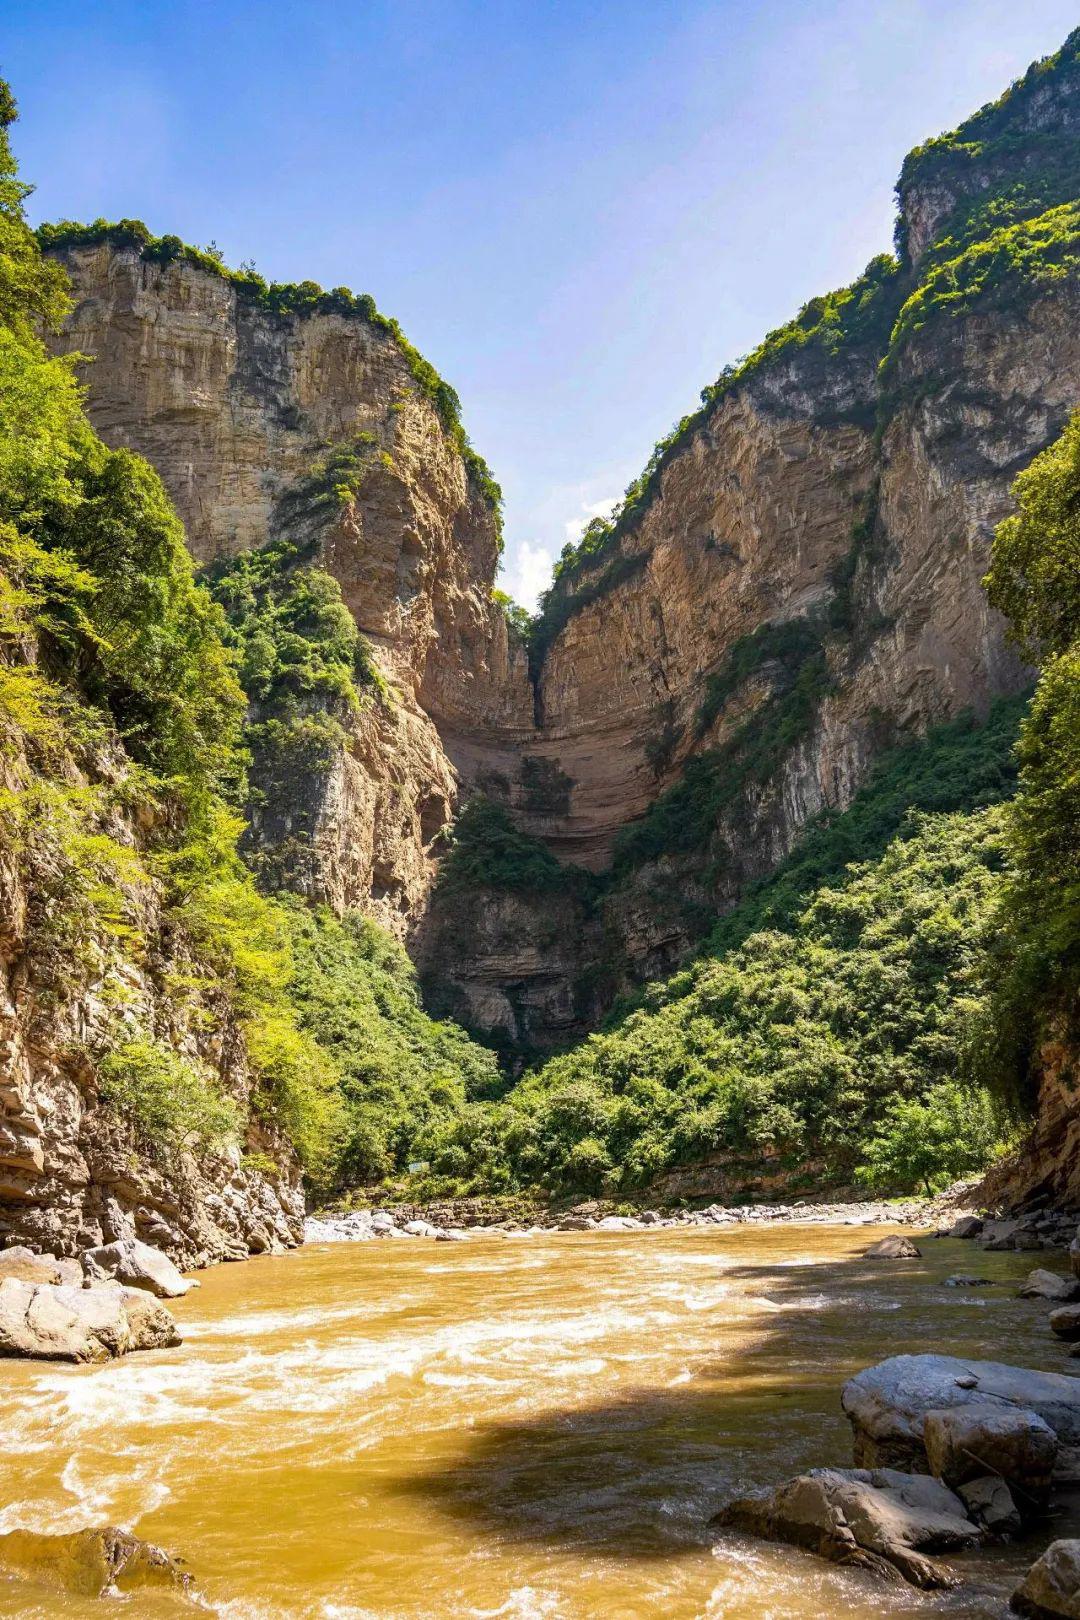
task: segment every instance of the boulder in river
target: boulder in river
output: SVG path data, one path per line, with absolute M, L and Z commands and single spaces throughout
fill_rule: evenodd
M 161 1251 L 132 1237 L 87 1250 L 82 1257 L 85 1275 L 93 1281 L 114 1279 L 130 1287 L 144 1289 L 159 1298 L 181 1297 L 191 1289 L 192 1283 L 184 1278 L 171 1259 Z
M 1080 1284 L 1076 1280 L 1042 1268 L 1036 1268 L 1029 1275 L 1018 1291 L 1018 1297 L 1029 1298 L 1041 1298 L 1063 1302 L 1074 1300 L 1080 1295 Z
M 111 1282 L 84 1287 L 28 1283 L 11 1277 L 0 1282 L 0 1355 L 97 1363 L 135 1350 L 173 1347 L 182 1341 L 174 1320 L 168 1310 L 149 1293 Z
M 1063 1447 L 1080 1446 L 1080 1378 L 997 1363 L 935 1355 L 903 1355 L 892 1357 L 857 1374 L 844 1385 L 840 1402 L 853 1427 L 854 1459 L 857 1466 L 925 1469 L 928 1465 L 924 1443 L 924 1425 L 927 1414 L 971 1403 L 989 1403 L 994 1410 L 1012 1408 L 1036 1413 L 1049 1426 Z
M 1000 1408 L 989 1402 L 976 1402 L 926 1413 L 922 1438 L 931 1473 L 953 1489 L 988 1475 L 1004 1480 L 1026 1517 L 1044 1507 L 1050 1488 L 1059 1447 L 1055 1432 L 1035 1412 L 1012 1407 Z
M 958 1273 L 945 1279 L 944 1286 L 952 1288 L 970 1288 L 987 1286 L 991 1285 L 991 1279 L 968 1274 Z
M 185 1587 L 190 1581 L 175 1559 L 161 1549 L 112 1526 L 57 1534 L 17 1530 L 0 1534 L 0 1569 L 28 1580 L 76 1596 L 96 1598 L 106 1593 L 125 1593 L 149 1587 Z
M 1052 1331 L 1060 1338 L 1071 1341 L 1080 1340 L 1080 1305 L 1073 1304 L 1062 1306 L 1050 1312 L 1049 1323 Z
M 961 1498 L 970 1517 L 985 1528 L 990 1536 L 996 1539 L 1005 1539 L 1020 1531 L 1022 1524 L 1021 1516 L 1006 1482 L 994 1475 L 985 1475 L 957 1487 L 957 1494 Z
M 972 1239 L 978 1236 L 983 1231 L 984 1222 L 980 1217 L 968 1214 L 961 1216 L 954 1222 L 947 1234 L 950 1238 Z
M 933 1588 L 956 1584 L 947 1572 L 920 1553 L 924 1550 L 939 1551 L 973 1546 L 983 1540 L 985 1532 L 968 1517 L 963 1501 L 951 1489 L 926 1475 L 909 1475 L 890 1469 L 820 1470 L 801 1475 L 765 1494 L 736 1500 L 720 1511 L 713 1522 L 768 1539 L 802 1547 L 834 1562 L 860 1567 L 886 1579 L 900 1576 L 918 1587 Z
M 1033 1620 L 1080 1620 L 1080 1540 L 1064 1539 L 1053 1542 L 1033 1565 L 1012 1597 L 1010 1606 L 1016 1612 Z
M 893 1235 L 881 1239 L 865 1251 L 867 1258 L 888 1258 L 892 1259 L 921 1258 L 921 1252 L 911 1239 L 901 1235 Z

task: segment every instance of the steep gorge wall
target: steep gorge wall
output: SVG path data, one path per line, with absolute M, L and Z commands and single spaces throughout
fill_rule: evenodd
M 333 575 L 387 682 L 388 695 L 356 717 L 348 749 L 327 776 L 295 784 L 295 804 L 269 807 L 270 837 L 279 844 L 291 836 L 290 816 L 304 811 L 311 845 L 293 871 L 297 886 L 338 908 L 362 904 L 399 933 L 421 910 L 432 875 L 432 843 L 451 817 L 459 788 L 452 757 L 456 736 L 531 725 L 532 701 L 524 652 L 509 639 L 505 618 L 490 596 L 498 552 L 497 521 L 393 335 L 355 314 L 275 314 L 222 275 L 181 259 L 163 265 L 138 250 L 102 242 L 58 252 L 75 290 L 75 308 L 55 347 L 87 356 L 88 414 L 106 443 L 136 449 L 156 466 L 177 508 L 196 559 L 205 564 L 285 538 L 296 541 Z M 359 493 L 342 501 L 312 499 L 310 485 L 326 455 L 342 448 L 359 454 L 365 463 Z

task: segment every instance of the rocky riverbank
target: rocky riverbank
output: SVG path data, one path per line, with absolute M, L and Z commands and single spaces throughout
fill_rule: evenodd
M 783 1222 L 828 1225 L 882 1225 L 943 1228 L 953 1225 L 962 1201 L 971 1196 L 972 1184 L 964 1182 L 935 1197 L 882 1200 L 846 1198 L 824 1203 L 807 1199 L 786 1203 L 724 1205 L 717 1203 L 698 1209 L 641 1209 L 631 1212 L 610 1202 L 594 1199 L 557 1207 L 524 1200 L 461 1199 L 421 1204 L 387 1204 L 349 1211 L 324 1210 L 306 1218 L 304 1233 L 305 1242 L 318 1243 L 411 1237 L 459 1240 L 471 1235 L 526 1236 L 555 1231 L 635 1231 Z M 1066 1245 L 1076 1228 L 1080 1213 L 1058 1218 L 1068 1229 Z

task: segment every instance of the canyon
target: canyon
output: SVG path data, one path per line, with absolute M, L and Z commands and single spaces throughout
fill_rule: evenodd
M 563 1045 L 592 1029 L 618 991 L 670 972 L 688 955 L 707 922 L 780 862 L 816 815 L 846 806 L 878 757 L 896 742 L 1031 684 L 982 588 L 994 526 L 1009 510 L 1012 478 L 1058 435 L 1080 395 L 1079 284 L 1074 274 L 1022 288 L 1010 302 L 987 293 L 916 328 L 889 330 L 970 191 L 1003 183 L 992 162 L 967 159 L 961 186 L 934 163 L 907 163 L 900 189 L 902 261 L 871 268 L 854 290 L 873 307 L 849 332 L 809 328 L 736 373 L 662 459 L 647 498 L 621 519 L 605 549 L 554 583 L 532 657 L 492 596 L 498 558 L 497 520 L 396 338 L 355 313 L 276 314 L 215 268 L 110 239 L 55 246 L 77 301 L 56 347 L 87 355 L 88 415 L 107 443 L 135 448 L 158 468 L 202 564 L 290 536 L 334 577 L 386 680 L 386 696 L 364 708 L 331 769 L 294 785 L 274 814 L 252 811 L 255 840 L 283 846 L 301 821 L 309 830 L 289 855 L 289 885 L 338 909 L 360 905 L 409 941 L 433 1007 L 525 1054 Z M 560 892 L 485 890 L 441 896 L 437 860 L 458 805 L 477 792 L 506 805 L 516 824 L 570 868 L 614 875 L 598 902 L 572 878 Z M 762 767 L 746 769 L 704 837 L 619 858 L 620 836 L 680 782 L 690 762 L 731 751 L 751 714 L 765 725 L 813 659 L 814 688 Z M 1076 113 L 1069 75 L 1017 109 L 1008 132 L 1014 144 L 1051 126 L 1067 140 Z M 360 488 L 332 508 L 305 509 L 303 494 L 322 460 L 344 445 L 362 452 Z M 757 639 L 760 652 L 731 673 L 732 658 Z M 796 657 L 770 651 L 787 627 Z
M 850 287 L 817 299 L 706 389 L 613 514 L 562 555 L 537 617 L 527 625 L 496 589 L 502 541 L 499 488 L 464 434 L 456 395 L 366 295 L 268 283 L 135 222 L 42 226 L 33 248 L 71 289 L 66 318 L 46 338 L 52 356 L 74 359 L 90 424 L 110 452 L 143 456 L 161 478 L 246 682 L 249 765 L 240 850 L 265 895 L 286 891 L 333 919 L 371 918 L 407 946 L 432 1015 L 453 1020 L 500 1052 L 503 1074 L 474 1049 L 467 1100 L 496 1098 L 522 1069 L 588 1038 L 616 1004 L 686 965 L 711 929 L 790 856 L 822 818 L 846 810 L 891 751 L 962 715 L 981 721 L 1036 679 L 983 590 L 995 528 L 1013 509 L 1014 478 L 1059 437 L 1080 399 L 1080 257 L 1075 254 L 1080 42 L 1077 36 L 959 129 L 911 153 L 900 174 L 896 256 L 880 255 Z M 46 758 L 31 737 L 5 755 L 3 790 L 17 795 L 42 772 L 74 802 L 105 791 L 111 808 L 95 827 L 149 864 L 119 888 L 137 938 L 115 978 L 67 982 L 51 926 L 62 848 L 30 870 L 19 848 L 1 864 L 5 990 L 0 1202 L 6 1235 L 62 1254 L 137 1236 L 194 1265 L 298 1242 L 304 1191 L 270 1062 L 258 1058 L 235 958 L 212 969 L 166 879 L 177 804 L 152 797 L 115 731 Z M 151 1035 L 155 1062 L 213 1078 L 247 1121 L 233 1146 L 186 1158 L 181 1176 L 154 1164 L 98 1091 L 98 1065 L 120 1028 Z M 285 699 L 268 695 L 265 595 L 319 577 L 282 634 L 310 649 L 322 632 L 304 613 L 346 614 L 335 671 L 300 660 Z M 373 1183 L 396 1161 L 362 1127 L 350 1176 Z M 1049 1057 L 1043 1136 L 1057 1143 L 1073 1116 Z M 49 642 L 24 625 L 11 656 L 22 677 L 48 666 Z M 999 1195 L 1030 1201 L 1048 1183 L 1033 1160 Z M 1073 1156 L 1054 1147 L 1053 1186 L 1074 1196 Z M 385 947 L 352 939 L 367 964 Z M 678 1165 L 672 1195 L 693 1195 Z

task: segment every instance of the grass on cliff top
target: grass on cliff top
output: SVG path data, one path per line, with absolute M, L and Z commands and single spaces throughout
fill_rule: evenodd
M 473 485 L 495 515 L 501 544 L 502 491 L 486 462 L 471 444 L 462 421 L 460 397 L 408 340 L 396 319 L 381 314 L 370 294 L 355 294 L 344 285 L 327 292 L 313 280 L 287 284 L 268 282 L 250 263 L 237 270 L 227 267 L 215 246 L 202 249 L 186 244 L 176 235 L 155 236 L 142 221 L 126 219 L 114 223 L 102 219 L 86 224 L 70 221 L 42 224 L 36 231 L 37 242 L 46 253 L 104 244 L 136 250 L 148 262 L 166 265 L 179 261 L 190 263 L 228 282 L 240 296 L 275 316 L 294 317 L 324 314 L 363 319 L 371 327 L 390 336 L 399 349 L 420 392 L 433 403 L 443 427 L 464 462 Z
M 1070 33 L 1057 52 L 1035 62 L 996 99 L 988 103 L 953 130 L 931 139 L 912 149 L 904 159 L 898 189 L 902 192 L 915 182 L 926 179 L 934 166 L 957 153 L 970 160 L 985 155 L 988 146 L 1008 139 L 1027 140 L 1029 136 L 1018 128 L 1037 97 L 1052 89 L 1066 95 L 1080 89 L 1080 27 Z

